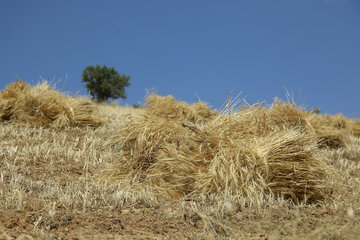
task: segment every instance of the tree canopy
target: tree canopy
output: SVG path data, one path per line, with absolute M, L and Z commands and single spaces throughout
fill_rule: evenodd
M 104 65 L 103 66 L 97 65 L 95 66 L 87 66 L 84 70 L 82 74 L 82 82 L 85 82 L 90 95 L 94 98 L 93 99 L 99 102 L 106 101 L 110 98 L 114 99 L 121 98 L 126 99 L 125 88 L 126 87 L 130 86 L 129 79 L 130 81 L 130 76 L 126 76 L 125 74 L 120 75 L 113 67 L 108 68 L 108 67 Z

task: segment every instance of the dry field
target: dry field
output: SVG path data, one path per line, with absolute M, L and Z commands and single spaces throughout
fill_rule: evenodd
M 211 110 L 201 103 L 190 105 L 173 99 L 150 94 L 146 101 L 147 108 L 120 107 L 116 105 L 95 104 L 86 99 L 69 97 L 53 90 L 45 83 L 32 87 L 18 81 L 0 93 L 0 239 L 225 239 L 261 240 L 290 239 L 334 239 L 360 239 L 360 120 L 336 116 L 323 115 L 302 109 L 294 104 L 277 101 L 269 106 L 239 106 L 236 99 L 219 112 Z

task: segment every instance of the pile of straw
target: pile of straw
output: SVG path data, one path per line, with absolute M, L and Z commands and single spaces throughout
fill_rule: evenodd
M 159 117 L 168 119 L 173 121 L 182 122 L 186 121 L 196 123 L 201 123 L 209 121 L 215 118 L 218 114 L 216 111 L 212 110 L 204 103 L 200 102 L 190 105 L 184 102 L 177 101 L 170 95 L 166 97 L 162 97 L 152 93 L 146 98 L 145 104 L 148 108 L 146 113 L 148 117 Z
M 32 87 L 20 80 L 17 81 L 6 86 L 4 90 L 0 92 L 0 121 L 5 122 L 19 124 L 23 124 L 40 127 L 51 127 L 55 128 L 74 127 L 74 126 L 83 127 L 87 126 L 96 127 L 100 126 L 102 122 L 96 111 L 97 111 L 96 106 L 89 100 L 82 98 L 66 96 L 55 90 L 54 90 L 45 82 Z
M 215 113 L 203 104 L 200 112 L 192 105 L 176 101 L 171 97 L 162 98 L 152 93 L 146 101 L 148 106 L 143 117 L 131 120 L 125 125 L 121 127 L 119 135 L 112 140 L 118 151 L 118 156 L 113 166 L 105 171 L 102 180 L 130 184 L 133 189 L 149 188 L 159 196 L 177 198 L 185 196 L 194 196 L 214 194 L 228 194 L 241 197 L 253 197 L 271 193 L 304 202 L 316 202 L 328 198 L 331 192 L 325 180 L 331 171 L 330 167 L 326 165 L 319 153 L 319 147 L 334 147 L 335 138 L 343 140 L 338 132 L 333 133 L 333 129 L 352 129 L 351 121 L 343 117 L 329 117 L 307 112 L 291 104 L 277 102 L 268 108 L 257 106 L 244 108 L 239 111 L 228 114 Z M 317 125 L 318 117 L 323 123 Z M 345 126 L 341 125 L 342 120 L 346 122 Z
M 308 134 L 314 136 L 317 140 L 319 148 L 320 147 L 338 148 L 345 147 L 349 140 L 349 135 L 360 136 L 360 121 L 357 119 L 353 119 L 347 118 L 339 114 L 332 116 L 327 114 L 323 115 L 301 109 L 293 103 L 291 104 L 280 101 L 275 101 L 272 106 L 268 109 L 267 114 L 269 118 L 269 126 L 281 128 L 286 127 L 296 127 L 304 129 Z

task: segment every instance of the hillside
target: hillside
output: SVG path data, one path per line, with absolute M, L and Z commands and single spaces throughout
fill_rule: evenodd
M 114 104 L 96 104 L 85 98 L 71 97 L 52 89 L 46 83 L 30 86 L 22 82 L 15 82 L 0 93 L 0 239 L 255 239 L 359 239 L 360 233 L 360 163 L 360 120 L 347 118 L 340 115 L 334 116 L 308 111 L 290 102 L 276 101 L 270 105 L 241 106 L 236 100 L 219 111 L 212 110 L 203 103 L 189 104 L 175 100 L 172 96 L 164 97 L 153 94 L 147 96 L 145 108 L 122 107 Z

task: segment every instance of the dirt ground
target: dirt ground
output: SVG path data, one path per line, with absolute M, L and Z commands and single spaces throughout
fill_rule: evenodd
M 247 209 L 238 211 L 221 219 L 215 216 L 206 216 L 193 210 L 183 209 L 180 203 L 169 201 L 162 202 L 160 207 L 154 208 L 141 205 L 128 208 L 109 211 L 95 209 L 91 212 L 73 211 L 58 209 L 54 215 L 50 216 L 44 211 L 12 210 L 1 211 L 1 223 L 3 233 L 0 239 L 106 239 L 255 239 L 359 239 L 359 229 L 355 220 L 342 217 L 337 213 L 328 210 L 306 207 L 300 208 L 292 208 L 270 209 L 262 214 L 257 213 Z

